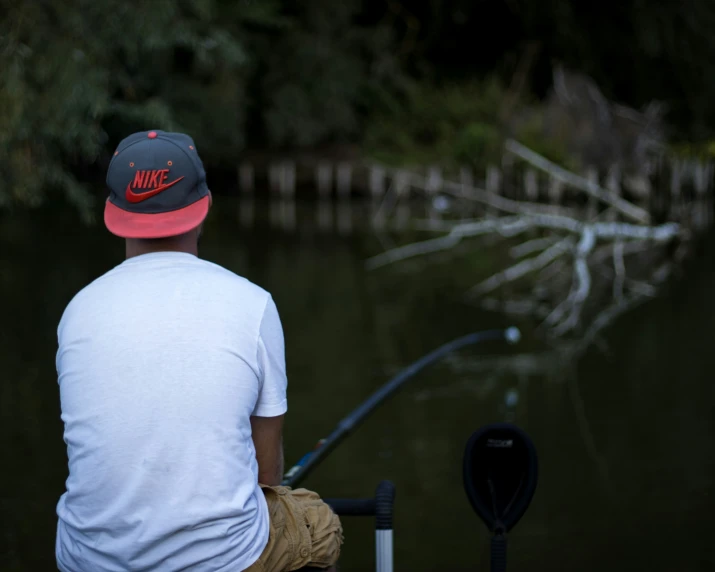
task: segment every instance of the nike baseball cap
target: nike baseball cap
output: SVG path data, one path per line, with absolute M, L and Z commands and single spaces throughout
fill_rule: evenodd
M 184 134 L 153 130 L 132 134 L 120 142 L 110 163 L 106 180 L 110 193 L 105 206 L 104 219 L 106 227 L 111 233 L 124 238 L 161 238 L 183 234 L 199 226 L 207 215 L 211 202 L 211 194 L 206 183 L 206 174 L 192 138 Z

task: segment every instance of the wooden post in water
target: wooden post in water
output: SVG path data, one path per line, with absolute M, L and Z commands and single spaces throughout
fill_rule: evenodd
M 283 230 L 290 232 L 294 232 L 296 228 L 296 208 L 295 201 L 291 199 L 280 201 L 281 207 L 281 221 Z
M 501 163 L 501 194 L 506 197 L 514 199 L 517 198 L 517 194 L 518 190 L 513 187 L 512 175 L 514 168 L 514 156 L 510 153 L 503 153 Z
M 436 166 L 431 166 L 427 168 L 426 185 L 426 191 L 429 195 L 433 195 L 441 190 L 443 185 L 443 181 L 442 172 L 440 168 Z
M 708 164 L 698 159 L 694 164 L 693 175 L 693 183 L 695 194 L 693 205 L 693 224 L 696 232 L 705 231 L 709 225 L 710 220 L 707 196 L 710 181 L 708 179 Z
M 370 203 L 369 213 L 370 227 L 377 230 L 383 230 L 386 224 L 386 217 L 383 212 L 382 203 L 376 200 Z
M 253 198 L 249 196 L 241 199 L 239 203 L 239 222 L 242 227 L 246 228 L 250 228 L 253 226 L 254 218 L 254 213 L 255 209 L 254 202 Z
M 683 215 L 682 189 L 681 182 L 681 169 L 680 160 L 673 158 L 670 162 L 670 196 L 671 210 L 670 218 L 674 221 L 680 221 Z
M 333 169 L 331 164 L 326 162 L 320 162 L 316 168 L 316 186 L 318 191 L 319 199 L 324 200 L 330 196 L 332 188 Z
M 460 191 L 462 196 L 467 196 L 474 186 L 474 179 L 472 169 L 466 166 L 461 166 L 459 173 Z M 464 201 L 464 202 L 457 198 L 457 201 L 461 203 L 458 208 L 460 218 L 464 219 L 469 218 L 472 214 L 472 209 L 471 202 Z
M 622 196 L 620 166 L 615 162 L 608 170 L 606 182 L 606 188 L 614 193 L 618 196 Z M 605 218 L 609 221 L 614 221 L 618 218 L 618 214 L 612 209 Z
M 663 205 L 662 196 L 652 182 L 652 178 L 656 169 L 655 161 L 650 156 L 642 162 L 642 173 L 630 178 L 630 191 L 637 196 L 633 202 L 643 207 L 657 219 L 664 210 Z
M 493 165 L 488 165 L 486 171 L 486 176 L 485 187 L 488 192 L 499 195 L 502 188 L 502 174 L 497 166 Z M 489 205 L 486 209 L 487 214 L 492 215 L 497 214 L 494 208 Z
M 563 199 L 563 192 L 564 186 L 560 179 L 550 176 L 549 175 L 548 188 L 548 198 L 550 203 L 554 205 L 560 205 Z
M 399 169 L 395 172 L 393 182 L 397 204 L 396 211 L 395 227 L 399 230 L 404 229 L 409 221 L 410 215 L 409 195 L 411 180 L 411 176 L 409 171 Z
M 586 210 L 586 215 L 588 219 L 594 219 L 598 212 L 599 205 L 598 204 L 598 200 L 593 196 L 589 194 Z M 586 171 L 585 176 L 586 179 L 598 185 L 599 181 L 599 177 L 597 169 L 593 167 L 589 167 Z
M 524 173 L 524 189 L 527 201 L 535 202 L 538 201 L 539 195 L 538 180 L 537 171 L 529 166 Z
M 369 190 L 371 198 L 376 201 L 385 195 L 385 168 L 379 165 L 371 165 L 369 172 Z
M 651 222 L 656 223 L 668 215 L 668 193 L 660 182 L 662 170 L 662 162 L 659 155 L 655 155 L 649 158 L 648 163 L 649 180 L 651 189 L 651 194 L 655 203 L 655 210 L 651 209 Z
M 332 203 L 326 199 L 322 199 L 318 201 L 317 214 L 317 223 L 318 229 L 325 232 L 329 232 L 331 230 L 333 218 Z
M 527 167 L 523 174 L 524 182 L 523 184 L 526 200 L 530 202 L 537 202 L 539 198 L 538 176 L 536 170 L 531 167 Z M 527 236 L 534 238 L 540 234 L 536 228 L 533 228 L 527 231 Z
M 694 161 L 687 159 L 682 159 L 680 162 L 681 199 L 683 213 L 681 216 L 681 222 L 685 225 L 695 226 L 696 208 L 696 203 L 698 196 L 696 192 L 696 186 L 695 165 Z
M 336 184 L 338 197 L 342 198 L 349 197 L 351 193 L 352 173 L 352 165 L 346 162 L 342 162 L 337 165 Z
M 706 200 L 701 196 L 697 196 L 692 202 L 690 206 L 691 212 L 690 222 L 692 230 L 697 234 L 701 233 L 707 226 Z
M 411 216 L 411 204 L 407 201 L 398 203 L 396 210 L 396 214 L 395 218 L 394 227 L 397 230 L 404 230 L 408 227 Z
M 254 171 L 253 166 L 249 163 L 245 162 L 240 164 L 238 169 L 239 187 L 240 192 L 246 194 L 252 194 L 254 191 Z
M 409 195 L 409 190 L 411 177 L 409 172 L 405 170 L 398 169 L 394 175 L 393 183 L 398 200 L 403 197 Z
M 271 195 L 275 194 L 280 195 L 282 189 L 283 179 L 283 162 L 271 162 L 268 169 L 269 189 Z
M 436 166 L 430 166 L 427 170 L 425 189 L 427 195 L 428 207 L 427 205 L 428 217 L 431 220 L 436 220 L 442 218 L 434 207 L 434 201 L 438 192 L 443 188 L 443 183 L 442 172 L 440 168 Z
M 697 160 L 694 166 L 694 186 L 695 192 L 698 197 L 702 197 L 707 193 L 709 185 L 707 163 Z
M 281 199 L 271 200 L 269 203 L 269 217 L 270 227 L 276 229 L 282 229 L 283 224 L 282 218 L 282 214 Z
M 472 170 L 470 167 L 462 166 L 459 172 L 459 179 L 463 195 L 467 193 L 464 192 L 474 187 L 474 179 Z
M 350 234 L 352 230 L 352 206 L 350 202 L 346 200 L 342 200 L 338 202 L 337 209 L 337 225 L 338 233 L 343 236 L 346 236 Z
M 296 188 L 296 167 L 295 162 L 286 160 L 282 164 L 280 180 L 280 191 L 282 199 L 294 199 Z

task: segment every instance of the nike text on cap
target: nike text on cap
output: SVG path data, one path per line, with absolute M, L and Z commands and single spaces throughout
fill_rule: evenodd
M 160 238 L 182 234 L 197 227 L 206 217 L 210 205 L 211 195 L 206 183 L 205 171 L 192 139 L 184 134 L 154 130 L 132 134 L 120 142 L 110 163 L 106 181 L 111 193 L 105 205 L 104 221 L 109 231 L 118 236 L 126 238 Z

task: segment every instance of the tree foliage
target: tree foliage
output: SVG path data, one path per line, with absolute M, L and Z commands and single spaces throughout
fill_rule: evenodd
M 715 96 L 714 49 L 715 2 L 670 3 L 629 0 L 608 8 L 565 0 L 496 0 L 488 2 L 418 0 L 408 3 L 359 0 L 295 2 L 284 0 L 102 0 L 0 0 L 0 207 L 40 204 L 51 196 L 64 196 L 89 215 L 94 193 L 89 187 L 98 181 L 115 144 L 131 130 L 154 128 L 190 131 L 209 165 L 232 165 L 245 148 L 296 148 L 347 141 L 395 155 L 413 149 L 456 157 L 473 156 L 492 145 L 500 119 L 485 111 L 510 89 L 526 46 L 538 46 L 538 54 L 528 73 L 524 91 L 542 95 L 550 80 L 553 60 L 592 75 L 608 96 L 636 107 L 653 98 L 666 101 L 681 139 L 700 140 L 714 137 L 715 111 L 710 103 Z
M 247 59 L 241 44 L 229 30 L 213 26 L 216 16 L 213 3 L 195 0 L 178 3 L 171 0 L 157 0 L 140 4 L 116 0 L 94 1 L 30 2 L 3 0 L 0 59 L 0 173 L 3 183 L 0 201 L 40 204 L 48 190 L 60 190 L 87 214 L 91 195 L 69 167 L 95 163 L 108 149 L 108 143 L 127 130 L 150 125 L 163 128 L 196 128 L 199 120 L 188 111 L 204 108 L 219 112 L 202 118 L 218 142 L 239 143 L 243 93 L 242 70 Z

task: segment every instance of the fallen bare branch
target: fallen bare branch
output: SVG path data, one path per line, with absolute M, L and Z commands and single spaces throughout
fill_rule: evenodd
M 650 216 L 647 211 L 625 200 L 612 191 L 602 188 L 598 184 L 564 169 L 523 145 L 510 138 L 505 145 L 506 150 L 526 161 L 535 167 L 547 173 L 552 177 L 580 190 L 611 206 L 625 216 L 634 221 L 645 224 L 650 224 Z
M 474 201 L 503 212 L 511 214 L 558 214 L 564 216 L 577 216 L 574 209 L 552 205 L 545 205 L 538 203 L 519 201 L 506 198 L 487 190 L 473 186 L 469 186 L 459 182 L 449 181 L 441 181 L 441 192 L 460 198 Z M 399 169 L 390 168 L 383 166 L 386 172 L 394 179 L 398 177 L 404 178 L 407 186 L 427 192 L 431 191 L 431 186 L 427 178 L 417 173 Z
M 446 250 L 454 246 L 459 243 L 462 237 L 459 232 L 452 232 L 445 236 L 416 243 L 412 243 L 407 245 L 389 250 L 366 261 L 366 269 L 374 269 L 398 261 L 420 255 Z
M 499 219 L 488 219 L 477 221 L 472 221 L 452 226 L 448 235 L 441 237 L 409 244 L 389 250 L 368 259 L 365 263 L 367 269 L 373 269 L 412 257 L 449 249 L 459 243 L 463 237 L 472 237 L 497 232 L 509 236 L 523 232 L 529 227 L 522 217 L 507 217 Z M 429 224 L 438 225 L 440 221 L 428 221 Z
M 519 217 L 506 217 L 498 219 L 489 219 L 493 221 L 505 220 L 510 227 L 515 225 L 524 231 L 536 228 L 542 228 L 565 231 L 581 235 L 586 227 L 591 227 L 597 238 L 610 239 L 627 239 L 650 240 L 658 242 L 666 242 L 680 236 L 681 227 L 678 223 L 670 222 L 655 226 L 645 226 L 614 222 L 603 222 L 587 223 L 571 218 L 558 215 L 544 214 L 537 215 L 523 215 Z M 483 221 L 467 222 L 454 222 L 435 220 L 433 221 L 420 221 L 414 227 L 421 230 L 440 231 L 451 231 L 466 225 L 476 224 Z M 465 237 L 471 235 L 469 226 L 459 229 Z
M 514 200 L 506 198 L 489 191 L 475 187 L 468 187 L 465 189 L 461 184 L 445 181 L 442 188 L 445 193 L 482 203 L 483 204 L 506 213 L 515 214 L 530 214 L 534 215 L 543 214 L 557 214 L 563 216 L 576 216 L 576 212 L 569 208 L 551 205 L 545 205 L 538 203 Z
M 653 298 L 657 294 L 657 290 L 655 286 L 651 284 L 644 282 L 626 279 L 625 283 L 627 284 L 629 289 L 634 293 L 648 298 Z
M 623 247 L 623 256 L 644 252 L 652 249 L 653 245 L 645 241 L 634 239 L 622 241 Z M 612 258 L 613 254 L 613 247 L 612 243 L 607 243 L 593 250 L 590 260 L 591 264 L 599 264 Z
M 558 259 L 542 269 L 538 276 L 538 280 L 541 282 L 548 282 L 551 278 L 560 274 L 563 269 L 566 265 L 566 262 L 562 259 Z
M 558 238 L 554 237 L 545 237 L 531 240 L 520 244 L 510 249 L 509 254 L 514 258 L 519 258 L 543 250 L 558 241 Z
M 678 239 L 680 246 L 688 239 L 687 230 L 674 222 L 653 226 L 642 223 L 648 219 L 639 215 L 645 212 L 594 183 L 562 169 L 551 175 L 560 177 L 558 184 L 570 184 L 587 192 L 592 202 L 597 199 L 607 203 L 606 211 L 596 215 L 570 212 L 550 206 L 511 200 L 483 190 L 458 184 L 440 183 L 440 189 L 464 199 L 479 201 L 511 215 L 458 221 L 433 217 L 413 224 L 413 228 L 441 233 L 445 235 L 389 249 L 367 260 L 366 268 L 373 269 L 407 259 L 451 249 L 464 239 L 483 236 L 494 240 L 529 234 L 520 244 L 510 245 L 509 253 L 518 262 L 485 279 L 467 292 L 468 298 L 479 298 L 480 307 L 509 314 L 535 316 L 541 320 L 541 326 L 553 339 L 581 330 L 586 312 L 595 312 L 609 293 L 616 304 L 605 315 L 597 314 L 599 321 L 619 311 L 634 300 L 645 300 L 655 295 L 659 281 L 669 275 L 670 266 L 657 275 L 644 276 L 648 267 L 667 255 L 667 250 L 657 247 Z M 483 297 L 508 284 L 512 284 L 531 274 L 535 275 L 527 298 L 507 300 Z M 402 172 L 399 177 L 403 184 L 434 191 L 434 186 L 419 176 Z M 512 141 L 512 151 L 528 155 L 529 150 Z M 618 213 L 635 220 L 637 224 L 615 220 Z M 625 259 L 634 253 L 640 256 Z M 529 159 L 543 159 L 538 156 Z
M 590 292 L 591 284 L 591 277 L 587 262 L 588 255 L 592 251 L 596 241 L 595 235 L 591 229 L 587 229 L 584 233 L 576 248 L 575 254 L 574 267 L 575 287 L 569 297 L 570 312 L 568 318 L 554 328 L 554 334 L 558 336 L 563 335 L 564 333 L 577 327 L 581 313 L 582 307 Z
M 520 262 L 494 275 L 473 287 L 467 294 L 469 296 L 477 296 L 492 291 L 505 283 L 514 281 L 530 273 L 543 268 L 548 264 L 569 250 L 573 245 L 573 240 L 570 238 L 566 238 L 555 244 L 537 256 Z

